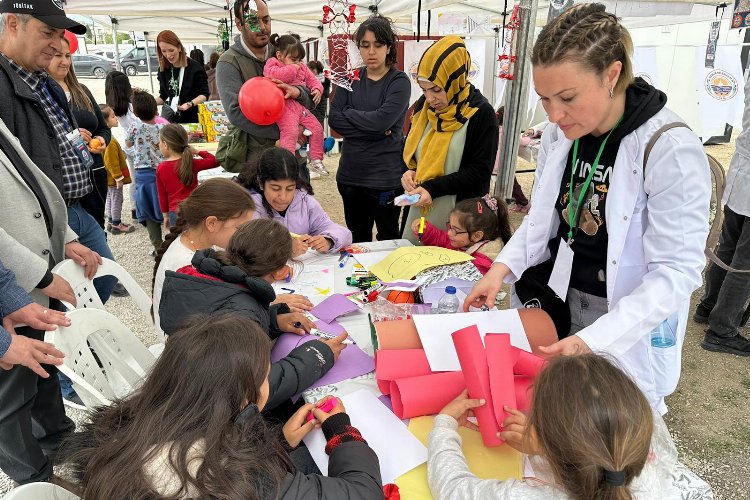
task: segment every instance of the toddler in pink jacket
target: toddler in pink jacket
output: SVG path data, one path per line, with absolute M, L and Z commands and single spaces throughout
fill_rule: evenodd
M 276 47 L 276 57 L 272 57 L 267 60 L 264 67 L 264 76 L 277 79 L 289 85 L 304 85 L 310 89 L 313 100 L 316 104 L 320 101 L 323 91 L 322 85 L 302 60 L 305 56 L 305 50 L 300 41 L 299 36 L 294 34 L 283 35 L 273 34 L 270 41 Z M 286 99 L 284 113 L 277 123 L 280 131 L 280 145 L 291 152 L 295 153 L 300 124 L 305 128 L 305 135 L 309 135 L 311 166 L 317 172 L 325 175 L 329 174 L 323 166 L 323 131 L 322 126 L 312 112 L 293 99 Z

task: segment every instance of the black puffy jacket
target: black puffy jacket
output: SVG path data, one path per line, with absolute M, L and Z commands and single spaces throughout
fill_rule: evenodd
M 191 315 L 197 314 L 236 313 L 253 319 L 274 339 L 281 334 L 276 321 L 276 315 L 290 312 L 286 304 L 270 305 L 271 301 L 275 300 L 275 293 L 271 285 L 259 278 L 249 276 L 236 266 L 226 266 L 214 258 L 215 250 L 209 249 L 196 252 L 192 260 L 192 265 L 179 270 L 166 272 L 159 312 L 162 330 L 168 334 L 174 331 Z M 332 350 L 321 341 L 313 340 L 297 347 L 286 357 L 271 365 L 269 376 L 270 393 L 266 408 L 272 409 L 310 386 L 330 370 L 334 362 Z

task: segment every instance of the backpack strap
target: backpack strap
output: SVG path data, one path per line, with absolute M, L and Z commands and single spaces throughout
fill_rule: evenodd
M 706 154 L 711 173 L 713 194 L 716 201 L 715 215 L 711 225 L 704 252 L 707 258 L 716 265 L 728 272 L 750 273 L 750 270 L 738 270 L 728 265 L 719 259 L 715 252 L 715 249 L 720 236 L 723 222 L 723 212 L 721 204 L 726 182 L 726 173 L 721 163 L 709 154 Z M 690 128 L 687 124 L 680 122 L 672 122 L 663 126 L 655 132 L 648 142 L 644 151 L 643 169 L 644 177 L 647 163 L 651 151 L 662 134 L 671 129 L 681 127 Z

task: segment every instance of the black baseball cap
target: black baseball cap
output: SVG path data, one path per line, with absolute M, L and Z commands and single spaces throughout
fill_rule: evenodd
M 63 9 L 64 0 L 0 0 L 0 13 L 5 13 L 28 14 L 51 27 L 59 29 L 66 29 L 75 34 L 84 35 L 87 31 L 85 26 L 67 17 Z

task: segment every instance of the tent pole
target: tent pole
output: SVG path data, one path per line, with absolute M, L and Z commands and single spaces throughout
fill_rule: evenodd
M 148 36 L 148 32 L 144 32 L 145 52 L 146 61 L 147 69 L 149 76 L 150 85 L 151 89 L 151 93 L 154 94 L 154 86 L 153 77 L 150 58 L 149 45 Z M 158 51 L 158 46 L 157 49 Z
M 118 21 L 116 18 L 110 18 L 111 20 L 113 38 L 115 59 L 118 70 L 122 71 L 122 66 L 121 66 L 119 49 L 118 42 L 118 33 L 117 29 Z
M 528 92 L 529 86 L 526 82 L 530 66 L 530 52 L 532 47 L 537 10 L 538 0 L 521 0 L 519 6 L 519 18 L 520 24 L 516 39 L 515 53 L 517 58 L 513 68 L 514 79 L 506 81 L 504 102 L 505 106 L 502 142 L 499 146 L 501 152 L 497 178 L 494 195 L 502 199 L 510 201 L 514 181 L 522 119 L 525 120 L 528 113 Z

